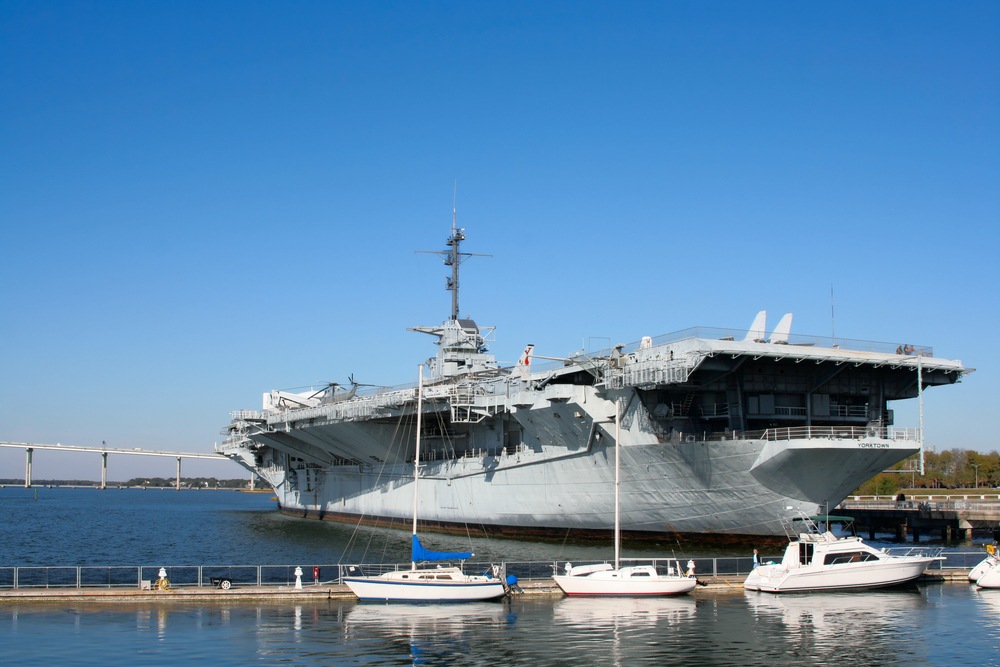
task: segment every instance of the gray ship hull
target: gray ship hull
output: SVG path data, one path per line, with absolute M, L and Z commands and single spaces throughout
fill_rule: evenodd
M 813 440 L 782 442 L 780 450 L 770 454 L 764 442 L 740 440 L 685 443 L 676 446 L 632 445 L 622 456 L 629 461 L 622 468 L 622 531 L 634 534 L 700 536 L 770 536 L 782 534 L 779 517 L 816 511 L 828 503 L 835 505 L 856 487 L 855 480 L 869 477 L 919 450 L 916 441 L 844 440 L 834 447 Z M 421 477 L 419 510 L 422 525 L 445 531 L 516 535 L 565 535 L 608 534 L 613 524 L 614 465 L 612 448 L 604 447 L 578 455 L 554 457 L 531 453 L 485 459 L 468 459 L 427 465 Z M 408 527 L 412 505 L 412 468 L 402 466 L 379 473 L 346 467 L 315 473 L 304 489 L 289 489 L 282 474 L 272 480 L 283 512 L 308 517 Z M 838 480 L 823 470 L 850 470 Z

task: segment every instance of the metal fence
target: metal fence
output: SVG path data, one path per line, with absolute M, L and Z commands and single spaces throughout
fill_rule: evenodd
M 161 566 L 136 566 L 32 567 L 0 567 L 0 589 L 141 588 L 153 584 L 158 579 Z M 295 569 L 301 567 L 303 585 L 314 585 L 313 565 L 221 565 L 217 566 L 163 566 L 171 586 L 213 586 L 224 578 L 234 586 L 295 586 L 296 580 Z M 671 568 L 687 569 L 690 561 L 694 566 L 696 575 L 725 579 L 747 576 L 753 567 L 752 558 L 748 557 L 622 559 L 621 565 L 651 564 L 664 575 Z M 408 565 L 328 564 L 319 566 L 319 583 L 326 585 L 341 583 L 344 576 L 361 574 L 371 576 L 398 569 L 408 569 Z M 547 579 L 566 568 L 567 560 L 553 561 L 508 562 L 503 564 L 507 572 L 524 581 Z M 945 561 L 932 564 L 929 570 L 971 569 L 985 557 L 984 551 L 944 552 Z M 469 574 L 490 571 L 493 563 L 462 563 L 463 570 Z M 781 561 L 781 553 L 761 556 L 763 561 Z M 592 563 L 591 558 L 581 562 Z

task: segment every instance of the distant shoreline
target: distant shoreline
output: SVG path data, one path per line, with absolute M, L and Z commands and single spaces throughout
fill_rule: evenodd
M 237 491 L 251 493 L 274 493 L 269 487 L 252 489 L 233 486 L 213 486 L 209 487 L 189 485 L 183 485 L 178 488 L 174 485 L 132 485 L 121 483 L 107 483 L 103 489 L 99 483 L 90 484 L 47 482 L 41 483 L 34 483 L 26 488 L 23 482 L 18 483 L 14 482 L 0 482 L 0 488 L 50 489 L 55 488 L 84 489 L 106 490 L 119 489 L 164 490 L 227 491 Z

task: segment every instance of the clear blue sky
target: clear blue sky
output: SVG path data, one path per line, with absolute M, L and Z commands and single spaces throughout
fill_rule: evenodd
M 929 446 L 1000 449 L 992 416 L 1000 399 L 997 357 L 1000 154 L 1000 3 L 992 2 L 19 2 L 0 2 L 0 281 L 0 440 L 210 451 L 234 409 L 259 409 L 262 392 L 356 379 L 383 385 L 411 382 L 418 364 L 436 351 L 430 338 L 404 329 L 446 320 L 450 305 L 440 259 L 414 250 L 442 250 L 450 228 L 454 182 L 467 251 L 491 254 L 464 264 L 461 311 L 498 330 L 492 351 L 511 362 L 528 341 L 543 355 L 562 356 L 592 341 L 628 342 L 693 326 L 747 327 L 757 311 L 794 312 L 796 333 L 928 345 L 979 370 L 959 385 L 927 392 L 925 407 Z M 36 453 L 34 476 L 99 475 L 98 460 Z M 174 462 L 111 459 L 110 478 L 173 473 Z M 0 478 L 23 475 L 23 452 L 0 450 Z M 897 409 L 898 424 L 917 425 L 916 401 Z M 240 476 L 237 467 L 215 464 L 209 474 Z

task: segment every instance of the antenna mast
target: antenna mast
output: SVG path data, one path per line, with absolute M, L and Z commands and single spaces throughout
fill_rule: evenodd
M 835 323 L 834 300 L 834 289 L 832 283 L 831 286 L 831 335 L 835 342 L 836 337 L 835 334 Z
M 416 251 L 420 252 L 436 254 L 442 257 L 445 265 L 451 267 L 451 276 L 446 279 L 446 289 L 452 292 L 451 320 L 459 320 L 459 265 L 467 258 L 473 256 L 492 256 L 481 254 L 460 252 L 460 244 L 466 238 L 464 228 L 457 228 L 457 182 L 456 180 L 453 198 L 453 216 L 451 233 L 446 243 L 449 249 L 442 251 Z
M 464 229 L 457 229 L 457 180 L 454 185 L 453 202 L 453 217 L 451 235 L 447 241 L 450 251 L 444 262 L 446 266 L 451 266 L 452 274 L 447 283 L 447 287 L 452 293 L 452 305 L 451 320 L 457 320 L 459 315 L 459 266 L 462 260 L 459 250 L 461 241 L 465 239 Z

